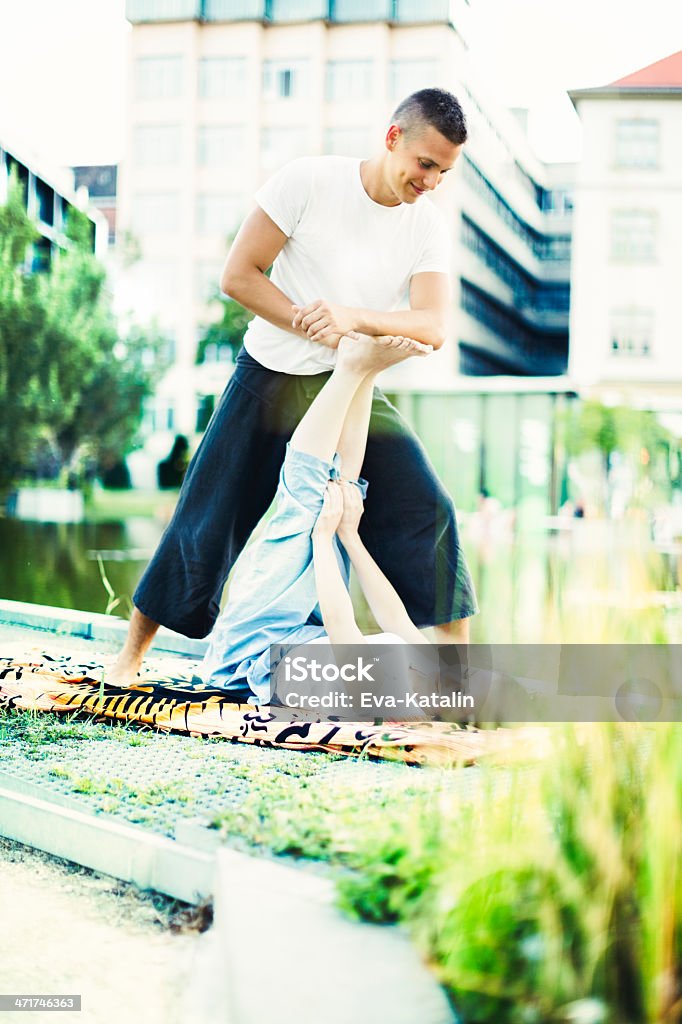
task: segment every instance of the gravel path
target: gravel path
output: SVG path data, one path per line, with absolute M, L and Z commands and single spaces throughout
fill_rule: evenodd
M 76 1014 L 40 1011 L 29 1013 L 32 1024 L 72 1021 L 82 1024 L 118 1024 L 122 1021 L 149 1024 L 188 1024 L 190 1020 L 185 1003 L 195 952 L 200 942 L 198 930 L 171 931 L 170 925 L 178 919 L 177 904 L 167 899 L 140 893 L 131 886 L 53 858 L 0 838 L 0 905 L 2 909 L 2 928 L 0 940 L 0 994 L 82 994 L 82 1011 Z M 18 1021 L 17 1013 L 0 1011 L 0 1020 Z

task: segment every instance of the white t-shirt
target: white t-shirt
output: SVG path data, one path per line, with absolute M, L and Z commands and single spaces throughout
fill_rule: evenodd
M 304 305 L 319 299 L 346 306 L 390 312 L 406 305 L 410 278 L 420 272 L 450 273 L 450 242 L 438 209 L 426 198 L 392 207 L 380 205 L 369 197 L 361 181 L 359 159 L 336 156 L 305 157 L 289 163 L 260 188 L 255 197 L 257 204 L 289 238 L 273 264 L 271 279 L 295 304 Z M 251 356 L 269 369 L 304 375 L 322 372 L 335 364 L 335 350 L 289 333 L 256 316 L 249 325 L 243 342 Z

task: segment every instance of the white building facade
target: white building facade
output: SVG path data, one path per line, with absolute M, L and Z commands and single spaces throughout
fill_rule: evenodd
M 127 16 L 132 21 L 126 155 L 119 173 L 118 221 L 123 237 L 133 234 L 142 257 L 127 270 L 118 305 L 157 322 L 175 341 L 175 364 L 162 383 L 150 415 L 153 427 L 190 434 L 197 429 L 207 401 L 220 392 L 231 369 L 216 351 L 201 365 L 196 365 L 197 346 L 205 326 L 221 312 L 208 300 L 215 295 L 228 246 L 262 181 L 289 160 L 304 154 L 338 153 L 367 158 L 380 148 L 391 112 L 403 97 L 424 86 L 443 86 L 459 96 L 470 124 L 470 140 L 454 174 L 448 176 L 433 198 L 451 228 L 453 264 L 453 311 L 451 335 L 441 353 L 409 369 L 395 368 L 394 386 L 418 388 L 455 386 L 460 374 L 563 374 L 567 361 L 572 167 L 545 167 L 532 155 L 517 117 L 496 105 L 476 80 L 465 42 L 469 0 L 287 0 L 128 0 Z
M 572 92 L 571 96 L 584 126 L 583 156 L 579 168 L 575 201 L 571 316 L 570 374 L 582 392 L 656 408 L 682 407 L 679 397 L 682 374 L 682 265 L 680 242 L 682 235 L 682 51 L 606 87 Z

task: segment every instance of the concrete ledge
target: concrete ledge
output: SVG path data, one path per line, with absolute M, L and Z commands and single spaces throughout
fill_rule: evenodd
M 190 903 L 195 903 L 212 895 L 214 890 L 214 857 L 131 825 L 123 824 L 103 815 L 94 815 L 30 795 L 25 784 L 16 785 L 6 773 L 0 779 L 0 833 L 5 837 L 137 885 L 142 889 L 152 889 Z
M 399 928 L 373 925 L 349 920 L 335 907 L 333 884 L 325 879 L 284 865 L 247 858 L 232 850 L 218 850 L 214 923 L 229 995 L 228 1019 L 236 1024 L 317 1024 L 322 1017 L 326 1024 L 346 1024 L 351 1019 L 398 1024 L 456 1024 L 457 1019 L 442 989 L 418 956 L 407 935 Z
M 114 820 L 110 816 L 89 814 L 73 808 L 73 798 L 46 799 L 39 786 L 0 772 L 0 835 L 123 880 L 192 903 L 214 896 L 214 926 L 203 938 L 187 1000 L 187 1019 L 209 1024 L 317 1024 L 322 1014 L 326 1024 L 347 1024 L 348 1019 L 406 1024 L 458 1024 L 444 993 L 401 929 L 356 922 L 345 918 L 335 906 L 333 882 L 311 872 L 224 848 L 201 850 L 191 847 L 191 829 L 184 832 L 187 845 Z
M 39 629 L 62 635 L 102 641 L 111 641 L 123 643 L 128 627 L 127 621 L 117 616 L 58 607 L 6 600 L 0 600 L 0 622 Z M 201 659 L 207 647 L 207 640 L 188 638 L 162 626 L 155 637 L 152 650 Z

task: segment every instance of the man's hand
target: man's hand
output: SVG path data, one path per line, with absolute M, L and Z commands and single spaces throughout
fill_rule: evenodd
M 340 484 L 335 481 L 330 481 L 327 485 L 324 496 L 322 507 L 312 532 L 313 540 L 331 539 L 336 532 L 344 510 L 344 503 Z
M 356 329 L 356 325 L 353 310 L 348 307 L 329 303 L 323 300 L 317 300 L 303 307 L 293 306 L 294 314 L 292 326 L 304 330 L 310 340 L 335 348 L 338 343 L 338 338 Z M 336 339 L 335 344 L 330 345 L 330 339 Z
M 338 533 L 340 540 L 357 535 L 359 525 L 364 509 L 364 502 L 359 487 L 354 483 L 344 479 L 341 484 L 341 489 L 343 501 L 343 512 L 338 527 Z

